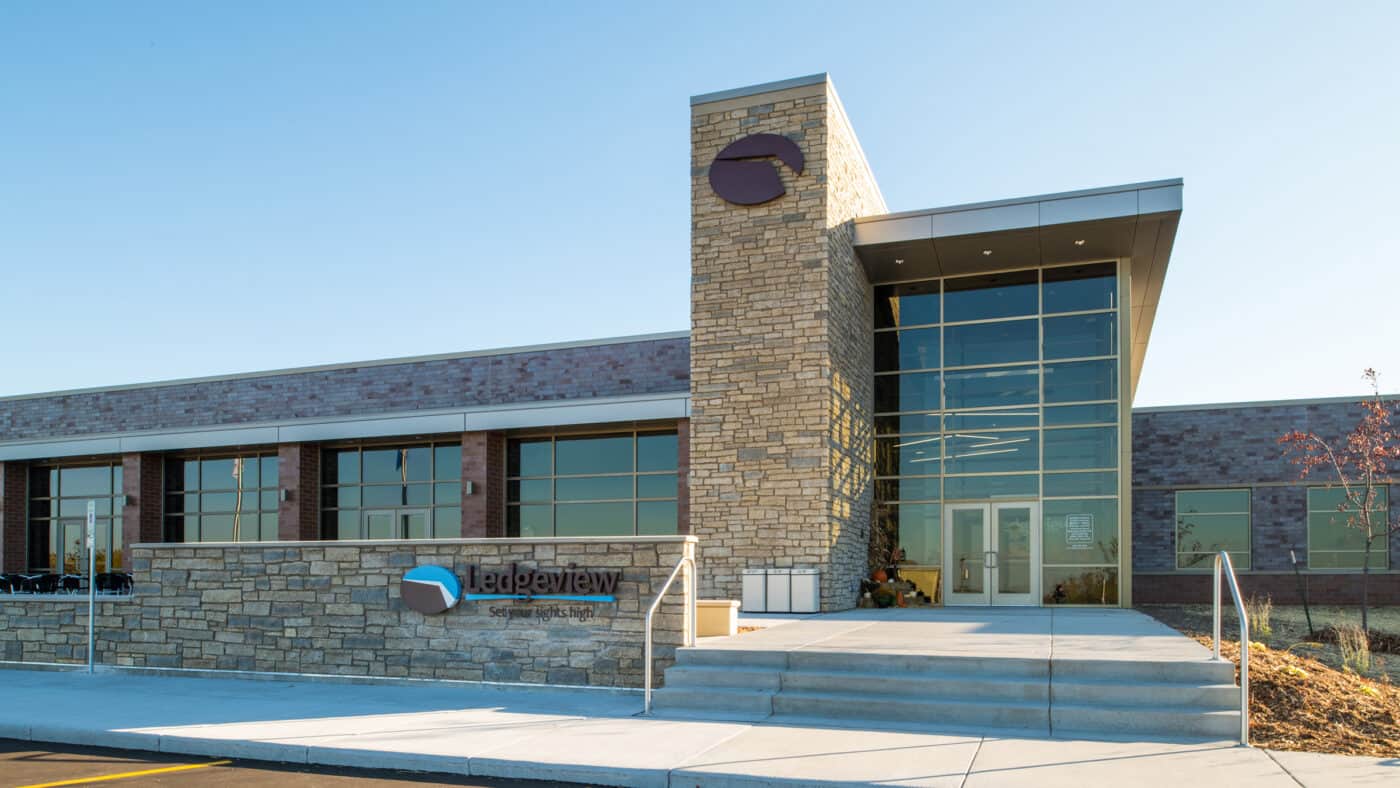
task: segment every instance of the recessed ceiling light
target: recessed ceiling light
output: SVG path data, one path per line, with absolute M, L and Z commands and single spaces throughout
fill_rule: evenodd
M 981 251 L 984 256 L 988 256 L 992 255 L 993 251 L 990 249 L 985 249 Z
M 893 261 L 897 265 L 902 265 L 905 261 L 905 260 L 901 258 L 898 258 Z
M 1074 241 L 1074 245 L 1083 247 L 1087 241 L 1084 239 L 1079 239 Z

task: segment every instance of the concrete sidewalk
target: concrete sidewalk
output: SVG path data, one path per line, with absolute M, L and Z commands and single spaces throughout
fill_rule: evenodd
M 122 672 L 83 673 L 0 669 L 0 693 L 5 711 L 0 737 L 204 755 L 489 776 L 549 779 L 610 785 L 675 786 L 889 784 L 951 786 L 1070 786 L 1099 785 L 1172 786 L 1343 786 L 1400 784 L 1400 758 L 1387 760 L 1270 752 L 1222 743 L 1121 742 L 989 737 L 897 729 L 863 730 L 836 727 L 648 719 L 638 717 L 640 697 L 631 693 L 504 688 L 446 684 L 387 685 L 138 675 Z

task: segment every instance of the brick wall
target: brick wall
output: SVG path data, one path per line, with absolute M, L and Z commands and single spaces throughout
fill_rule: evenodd
M 281 490 L 288 490 L 286 499 L 280 501 L 278 509 L 278 539 L 285 541 L 302 541 L 320 539 L 321 483 L 321 445 L 316 443 L 296 443 L 278 445 L 279 496 Z
M 136 593 L 131 599 L 103 600 L 97 621 L 99 662 L 129 666 L 638 687 L 643 675 L 643 620 L 645 609 L 690 542 L 674 538 L 560 540 L 442 540 L 434 541 L 140 546 L 132 549 Z M 406 569 L 428 563 L 452 568 L 461 576 L 469 563 L 493 568 L 515 562 L 548 570 L 573 564 L 589 569 L 619 569 L 622 574 L 613 605 L 558 602 L 465 601 L 442 615 L 424 616 L 403 606 L 398 587 Z M 86 621 L 83 599 L 0 596 L 0 658 L 33 662 L 78 662 L 85 659 Z M 684 632 L 683 584 L 676 584 L 656 616 L 654 664 L 657 680 L 672 662 Z M 587 609 L 595 615 L 588 621 L 540 617 L 540 611 Z M 492 608 L 523 610 L 531 615 L 515 619 L 490 615 Z
M 689 528 L 701 539 L 701 575 L 705 594 L 738 599 L 741 569 L 762 566 L 822 568 L 824 609 L 848 608 L 856 602 L 855 576 L 863 573 L 869 517 L 871 367 L 869 288 L 850 250 L 850 217 L 884 209 L 828 82 L 692 106 L 692 292 Z M 755 132 L 781 134 L 797 142 L 806 160 L 802 175 L 777 166 L 788 193 L 771 203 L 748 207 L 729 204 L 711 192 L 707 170 L 721 147 Z
M 236 379 L 0 400 L 0 441 L 254 423 L 289 419 L 350 416 L 460 407 L 686 391 L 689 372 L 688 343 L 683 337 L 545 350 L 244 377 Z
M 28 569 L 27 542 L 27 464 L 22 462 L 0 462 L 0 572 L 20 572 Z
M 1294 550 L 1305 568 L 1307 563 L 1306 488 L 1324 485 L 1332 478 L 1323 472 L 1300 482 L 1296 466 L 1286 461 L 1276 439 L 1292 429 L 1311 430 L 1330 439 L 1340 437 L 1356 424 L 1361 412 L 1355 400 L 1234 407 L 1207 407 L 1183 410 L 1133 412 L 1133 554 L 1135 602 L 1203 600 L 1209 596 L 1209 577 L 1198 573 L 1175 571 L 1175 492 L 1180 489 L 1248 487 L 1251 491 L 1251 568 L 1241 572 L 1242 586 L 1278 591 L 1274 598 L 1294 596 L 1289 549 Z M 1360 579 L 1356 572 L 1308 571 L 1317 602 L 1349 603 L 1358 599 Z M 1400 538 L 1390 539 L 1389 571 L 1372 577 L 1372 600 L 1400 603 Z M 1391 517 L 1400 516 L 1400 485 L 1390 486 Z

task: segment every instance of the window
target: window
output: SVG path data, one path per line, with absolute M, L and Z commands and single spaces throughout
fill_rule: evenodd
M 1250 569 L 1251 562 L 1250 490 L 1245 489 L 1180 491 L 1176 493 L 1176 549 L 1178 569 L 1213 569 L 1215 555 L 1222 550 L 1227 551 L 1236 569 Z
M 462 447 L 459 442 L 415 445 L 370 445 L 328 449 L 322 454 L 322 532 L 326 539 L 390 539 L 457 538 L 461 536 L 461 463 Z
M 670 535 L 678 531 L 678 434 L 645 432 L 596 436 L 557 436 L 511 439 L 507 454 L 507 536 L 518 537 L 645 535 Z
M 1363 529 L 1349 526 L 1347 521 L 1358 516 L 1359 508 L 1349 504 L 1342 487 L 1314 487 L 1308 489 L 1308 565 L 1310 569 L 1362 569 L 1365 552 L 1365 535 Z M 1384 569 L 1388 567 L 1388 539 L 1383 526 L 1376 526 L 1378 535 L 1371 546 L 1370 569 Z M 1375 514 L 1377 524 L 1388 514 L 1388 488 L 1378 487 L 1371 511 Z
M 86 574 L 88 563 L 84 547 L 87 505 L 90 500 L 96 504 L 96 572 L 116 571 L 123 567 L 121 502 L 122 486 L 122 468 L 119 463 L 87 466 L 53 466 L 32 468 L 29 477 L 29 565 L 32 571 Z
M 165 539 L 172 542 L 274 541 L 278 539 L 278 460 L 276 454 L 264 453 L 238 456 L 171 458 L 165 463 Z

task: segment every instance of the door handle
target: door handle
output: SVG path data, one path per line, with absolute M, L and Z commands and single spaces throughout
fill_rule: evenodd
M 985 556 L 984 563 L 987 568 L 993 569 L 998 568 L 998 556 L 996 551 L 986 551 Z

